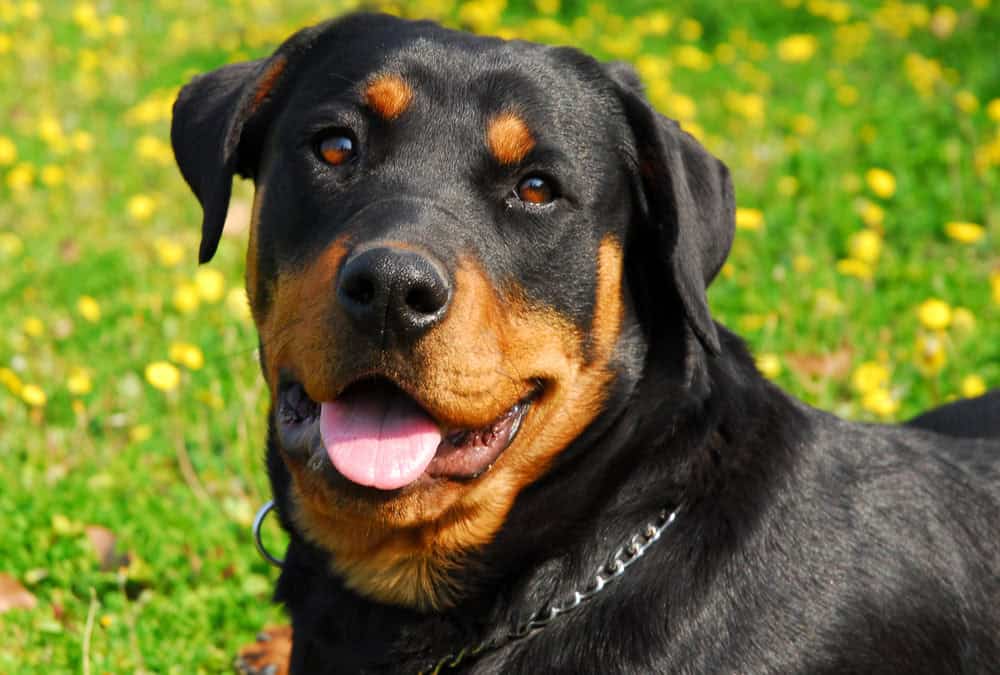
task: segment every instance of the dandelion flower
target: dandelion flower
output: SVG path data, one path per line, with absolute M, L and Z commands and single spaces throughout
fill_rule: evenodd
M 173 267 L 180 263 L 184 258 L 185 250 L 183 246 L 176 242 L 165 238 L 159 238 L 154 241 L 154 246 L 159 262 L 165 267 Z
M 204 357 L 202 352 L 199 347 L 193 344 L 184 342 L 176 342 L 170 345 L 168 353 L 170 360 L 184 366 L 190 370 L 200 370 L 204 365 Z
M 0 136 L 0 166 L 6 166 L 15 162 L 17 158 L 17 148 L 14 142 L 7 136 Z
M 154 199 L 148 195 L 140 194 L 130 198 L 127 204 L 127 209 L 129 214 L 133 219 L 141 221 L 147 220 L 152 216 L 156 209 L 156 203 Z
M 991 100 L 987 105 L 986 110 L 987 114 L 990 119 L 995 122 L 1000 123 L 1000 98 Z
M 737 229 L 752 231 L 757 231 L 761 229 L 764 223 L 764 216 L 761 210 L 753 208 L 737 207 L 735 215 L 735 223 Z
M 43 322 L 37 317 L 32 316 L 25 319 L 22 324 L 23 331 L 29 336 L 35 338 L 41 337 L 44 333 L 45 328 Z
M 24 245 L 20 238 L 15 234 L 11 232 L 0 232 L 0 257 L 9 258 L 15 258 L 23 252 Z
M 38 386 L 34 384 L 24 384 L 20 391 L 20 396 L 24 402 L 33 407 L 41 407 L 45 405 L 47 401 L 46 393 Z
M 889 199 L 895 194 L 896 188 L 896 179 L 892 173 L 882 168 L 872 168 L 867 171 L 865 177 L 867 185 L 875 195 L 883 199 Z
M 218 302 L 223 298 L 225 291 L 225 279 L 223 274 L 216 269 L 203 267 L 197 270 L 195 277 L 195 284 L 202 300 L 209 303 L 214 303 Z
M 888 390 L 883 388 L 878 388 L 865 393 L 861 402 L 862 406 L 867 410 L 883 418 L 891 417 L 899 409 L 899 404 Z
M 993 299 L 995 304 L 1000 305 L 1000 270 L 992 272 L 990 279 Z
M 234 287 L 226 294 L 226 305 L 233 315 L 242 320 L 249 320 L 251 317 L 251 311 L 248 299 L 245 290 L 239 287 Z
M 985 234 L 985 229 L 977 223 L 953 221 L 945 224 L 945 233 L 952 239 L 959 242 L 969 244 L 975 243 L 982 239 Z
M 952 320 L 952 309 L 947 303 L 939 299 L 932 298 L 923 302 L 918 308 L 918 317 L 922 325 L 926 328 L 932 330 L 939 331 L 947 329 Z
M 888 368 L 882 364 L 874 361 L 862 362 L 854 371 L 851 380 L 852 385 L 857 392 L 864 394 L 883 388 L 888 384 L 890 375 Z
M 848 242 L 848 250 L 850 257 L 863 262 L 871 264 L 875 264 L 878 260 L 880 256 L 883 244 L 882 239 L 879 234 L 871 230 L 863 230 L 852 234 Z
M 183 314 L 188 314 L 193 312 L 198 309 L 200 302 L 198 287 L 194 284 L 185 282 L 178 285 L 173 294 L 172 301 L 175 308 Z
M 145 370 L 145 375 L 147 382 L 155 388 L 165 392 L 173 390 L 179 385 L 180 379 L 180 372 L 175 366 L 168 362 L 164 361 L 158 361 L 148 364 Z
M 147 424 L 140 424 L 133 427 L 129 430 L 129 440 L 133 443 L 140 443 L 149 439 L 152 435 L 152 428 Z
M 838 260 L 836 267 L 837 271 L 843 275 L 857 278 L 866 281 L 872 279 L 874 274 L 873 270 L 870 264 L 866 262 L 852 258 Z
M 982 377 L 976 374 L 972 374 L 964 377 L 961 382 L 961 392 L 963 397 L 970 398 L 976 397 L 986 393 L 987 387 L 985 382 Z
M 92 381 L 89 373 L 86 369 L 80 368 L 75 368 L 69 372 L 66 384 L 67 390 L 74 395 L 83 395 L 89 393 L 92 389 Z
M 942 370 L 947 362 L 947 355 L 943 337 L 937 334 L 920 334 L 916 342 L 916 365 L 927 376 L 936 374 Z
M 759 371 L 767 378 L 772 379 L 778 376 L 782 371 L 782 365 L 778 355 L 771 353 L 763 353 L 758 356 L 756 360 L 756 365 Z
M 78 298 L 76 307 L 79 314 L 87 321 L 91 323 L 95 323 L 100 320 L 101 314 L 101 309 L 99 303 L 92 296 L 84 295 Z
M 952 327 L 958 331 L 967 333 L 973 331 L 976 325 L 976 318 L 972 311 L 964 307 L 955 307 L 952 313 Z
M 807 34 L 795 34 L 782 39 L 777 46 L 777 53 L 780 60 L 792 63 L 799 63 L 807 61 L 811 59 L 817 51 L 818 43 L 814 35 Z

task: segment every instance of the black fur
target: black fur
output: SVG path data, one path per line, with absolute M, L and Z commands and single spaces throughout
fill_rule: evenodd
M 600 417 L 561 454 L 551 470 L 521 493 L 498 536 L 461 573 L 472 592 L 452 610 L 429 614 L 376 603 L 347 590 L 329 570 L 329 554 L 306 542 L 289 519 L 289 475 L 278 454 L 273 415 L 267 465 L 282 521 L 292 537 L 276 595 L 290 612 L 294 629 L 293 673 L 413 673 L 469 643 L 506 634 L 529 613 L 585 587 L 616 546 L 665 508 L 679 508 L 678 520 L 627 574 L 585 605 L 525 639 L 506 643 L 458 667 L 467 673 L 1000 673 L 1000 397 L 996 394 L 924 414 L 906 427 L 851 424 L 797 402 L 760 377 L 741 340 L 711 320 L 704 292 L 727 256 L 733 233 L 733 194 L 726 167 L 646 103 L 634 74 L 622 64 L 603 66 L 573 50 L 485 39 L 381 16 L 356 15 L 294 35 L 277 53 L 289 59 L 274 94 L 250 116 L 248 103 L 268 62 L 234 65 L 203 76 L 184 89 L 175 108 L 173 142 L 181 170 L 205 208 L 202 261 L 216 249 L 234 172 L 251 176 L 269 191 L 261 215 L 258 269 L 265 284 L 279 270 L 302 265 L 343 231 L 359 240 L 389 235 L 420 242 L 447 261 L 472 250 L 498 285 L 515 280 L 529 296 L 588 328 L 594 311 L 595 246 L 608 233 L 625 244 L 626 315 L 615 358 L 617 376 Z M 483 121 L 506 103 L 516 104 L 532 128 L 544 130 L 529 169 L 562 179 L 566 202 L 542 214 L 522 212 L 502 200 L 518 175 L 491 167 L 480 150 Z M 343 100 L 352 85 L 386 64 L 403 67 L 419 94 L 412 116 L 394 126 L 363 120 Z M 370 152 L 352 173 L 332 174 L 308 159 L 308 143 L 317 129 L 350 125 Z M 391 202 L 398 194 L 419 196 L 414 201 Z

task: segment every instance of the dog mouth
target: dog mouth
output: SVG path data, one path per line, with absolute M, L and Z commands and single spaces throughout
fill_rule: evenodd
M 289 452 L 304 452 L 322 465 L 328 461 L 338 473 L 352 483 L 385 491 L 401 489 L 427 479 L 472 480 L 489 471 L 514 440 L 534 400 L 540 392 L 539 385 L 489 424 L 478 428 L 448 428 L 438 422 L 413 398 L 386 378 L 371 378 L 352 384 L 333 401 L 315 402 L 298 382 L 287 382 L 280 387 L 276 421 L 282 446 Z

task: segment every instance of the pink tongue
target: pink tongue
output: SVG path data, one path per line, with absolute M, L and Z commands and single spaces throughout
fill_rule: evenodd
M 321 404 L 320 425 L 321 436 L 329 457 L 335 468 L 345 477 L 355 483 L 384 490 L 393 490 L 409 485 L 422 475 L 434 457 L 442 436 L 436 425 L 413 401 L 403 396 L 381 396 L 358 394 Z

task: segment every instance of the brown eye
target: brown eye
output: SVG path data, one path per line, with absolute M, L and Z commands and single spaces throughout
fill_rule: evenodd
M 323 161 L 332 166 L 339 166 L 347 162 L 354 157 L 355 151 L 355 145 L 353 140 L 350 136 L 340 133 L 335 133 L 321 139 L 318 145 L 318 152 Z
M 554 191 L 550 182 L 539 176 L 528 176 L 521 181 L 518 185 L 515 192 L 517 197 L 522 201 L 529 204 L 538 205 L 542 205 L 550 203 L 554 198 Z

